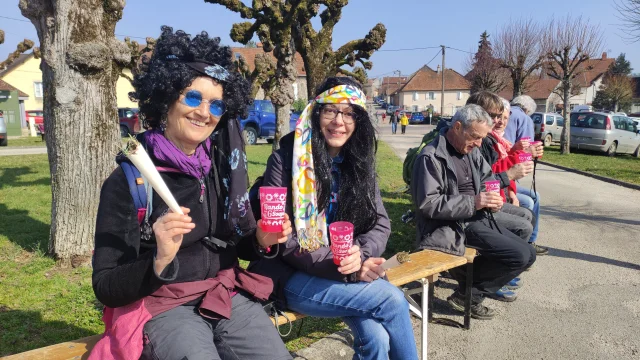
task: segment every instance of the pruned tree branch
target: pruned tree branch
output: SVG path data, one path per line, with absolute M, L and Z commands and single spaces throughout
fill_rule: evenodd
M 631 43 L 634 43 L 640 41 L 640 0 L 614 0 L 614 7 L 617 12 L 618 19 L 622 21 L 620 28 L 626 36 L 625 40 Z
M 34 44 L 32 40 L 25 39 L 17 45 L 16 50 L 8 55 L 7 59 L 0 63 L 0 71 L 4 70 L 10 65 L 23 53 L 33 48 Z M 1 35 L 2 39 L 4 41 L 4 34 Z

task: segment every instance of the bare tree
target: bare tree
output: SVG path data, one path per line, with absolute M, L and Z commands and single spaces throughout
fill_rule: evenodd
M 542 36 L 546 60 L 544 69 L 549 76 L 561 82 L 563 107 L 563 117 L 567 119 L 572 86 L 575 78 L 590 69 L 587 63 L 589 59 L 594 58 L 599 54 L 602 48 L 603 37 L 599 26 L 586 19 L 579 17 L 574 18 L 568 16 L 562 19 L 554 19 L 549 23 Z M 561 137 L 561 154 L 570 154 L 570 130 L 569 121 L 565 121 Z
M 233 62 L 237 70 L 246 79 L 252 84 L 252 96 L 254 99 L 261 88 L 264 92 L 265 98 L 271 98 L 271 92 L 275 86 L 274 76 L 276 66 L 271 56 L 265 53 L 256 55 L 254 62 L 254 70 L 250 69 L 246 60 L 243 56 Z
M 155 47 L 157 39 L 150 37 L 145 38 L 146 44 L 143 48 L 137 41 L 132 41 L 129 37 L 125 37 L 124 43 L 126 44 L 130 54 L 128 62 L 123 69 L 129 69 L 134 77 L 139 71 L 139 66 L 142 56 L 147 53 L 151 53 Z M 128 76 L 125 72 L 121 72 L 120 76 L 121 76 L 132 82 L 133 78 Z
M 627 41 L 636 42 L 640 40 L 640 0 L 614 0 L 614 7 L 618 13 L 618 18 L 624 22 L 620 29 L 627 35 Z
M 0 63 L 0 71 L 2 71 L 10 65 L 23 53 L 34 47 L 34 41 L 27 39 L 25 39 L 17 45 L 16 50 L 8 55 L 7 59 Z M 34 55 L 36 53 L 36 58 L 40 58 L 37 56 L 39 53 L 34 50 Z
M 536 23 L 531 19 L 521 19 L 517 20 L 511 20 L 500 29 L 497 33 L 493 49 L 495 55 L 500 61 L 500 65 L 509 71 L 513 85 L 513 97 L 521 95 L 525 92 L 528 83 L 527 79 L 538 69 L 542 66 L 544 59 L 544 54 L 540 40 L 541 26 Z
M 47 150 L 51 176 L 52 200 L 49 252 L 64 264 L 78 265 L 89 263 L 92 249 L 101 184 L 114 168 L 114 145 L 119 143 L 119 133 L 117 123 L 116 83 L 123 68 L 131 58 L 126 44 L 115 39 L 114 31 L 117 22 L 121 19 L 125 0 L 83 0 L 80 7 L 77 0 L 20 0 L 19 4 L 22 14 L 35 25 L 42 50 L 41 66 L 44 90 L 44 112 Z
M 276 110 L 276 128 L 273 145 L 273 151 L 279 149 L 279 141 L 282 136 L 289 132 L 290 109 L 294 99 L 293 85 L 296 81 L 297 73 L 294 62 L 295 49 L 292 31 L 293 25 L 299 9 L 303 8 L 298 1 L 287 0 L 273 1 L 253 1 L 253 7 L 247 6 L 239 0 L 205 0 L 205 2 L 221 5 L 234 12 L 239 13 L 243 19 L 251 19 L 255 22 L 245 22 L 233 24 L 230 34 L 231 39 L 242 44 L 248 44 L 256 34 L 263 44 L 263 51 L 272 52 L 277 61 L 274 76 L 275 85 L 271 93 L 271 98 Z
M 0 30 L 0 44 L 3 44 L 4 42 L 5 34 L 3 30 Z
M 347 75 L 355 78 L 364 84 L 366 80 L 365 71 L 372 69 L 372 63 L 367 59 L 384 44 L 386 37 L 386 27 L 380 23 L 373 27 L 363 39 L 351 40 L 334 51 L 332 45 L 332 37 L 335 26 L 340 21 L 343 8 L 348 5 L 349 0 L 301 0 L 300 7 L 305 7 L 297 13 L 294 35 L 297 50 L 303 58 L 306 72 L 308 98 L 312 99 L 315 95 L 315 90 L 325 78 L 339 74 Z M 313 26 L 312 21 L 319 13 L 322 4 L 325 9 L 320 13 L 321 27 L 317 32 Z M 347 65 L 353 67 L 359 62 L 361 66 L 352 71 L 348 71 L 342 67 Z

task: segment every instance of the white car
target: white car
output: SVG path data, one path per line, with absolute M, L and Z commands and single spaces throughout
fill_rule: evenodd
M 7 146 L 8 141 L 7 138 L 7 130 L 5 122 L 1 111 L 0 113 L 0 146 Z

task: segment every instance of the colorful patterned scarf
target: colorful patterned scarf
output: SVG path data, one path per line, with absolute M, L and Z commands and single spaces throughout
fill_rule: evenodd
M 295 130 L 292 167 L 293 173 L 292 187 L 293 191 L 294 221 L 299 245 L 302 250 L 312 252 L 323 246 L 328 246 L 327 227 L 325 213 L 318 213 L 318 206 L 312 150 L 312 127 L 311 122 L 312 112 L 316 103 L 321 104 L 351 104 L 366 109 L 366 97 L 362 91 L 355 87 L 346 85 L 339 85 L 320 94 L 307 105 L 297 121 Z

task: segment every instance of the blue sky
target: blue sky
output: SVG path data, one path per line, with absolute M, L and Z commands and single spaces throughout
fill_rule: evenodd
M 510 0 L 477 1 L 469 0 L 353 0 L 344 8 L 342 19 L 335 29 L 333 39 L 334 49 L 350 40 L 363 37 L 380 21 L 387 27 L 387 41 L 381 50 L 387 50 L 430 47 L 444 45 L 467 51 L 475 51 L 480 35 L 485 29 L 491 34 L 511 18 L 532 17 L 536 20 L 545 21 L 553 16 L 580 15 L 601 26 L 605 41 L 604 49 L 612 58 L 624 51 L 635 72 L 640 73 L 640 43 L 630 44 L 625 42 L 612 0 L 541 0 L 518 2 Z M 194 34 L 204 29 L 211 35 L 219 36 L 225 44 L 234 45 L 229 36 L 229 30 L 234 22 L 242 21 L 241 17 L 221 6 L 207 3 L 202 0 L 127 0 L 122 21 L 117 24 L 116 33 L 138 37 L 157 36 L 161 25 L 168 25 Z M 374 54 L 371 59 L 375 65 L 368 76 L 390 75 L 396 69 L 407 75 L 428 62 L 436 55 L 439 48 L 425 50 L 403 51 L 381 51 Z M 0 60 L 15 49 L 15 45 L 25 37 L 36 40 L 37 34 L 31 23 L 0 18 L 0 28 L 6 33 L 4 45 L 0 45 Z M 468 54 L 448 49 L 446 66 L 464 73 Z M 0 0 L 0 16 L 24 19 L 19 12 L 17 0 Z M 434 68 L 441 62 L 439 56 L 429 64 Z

